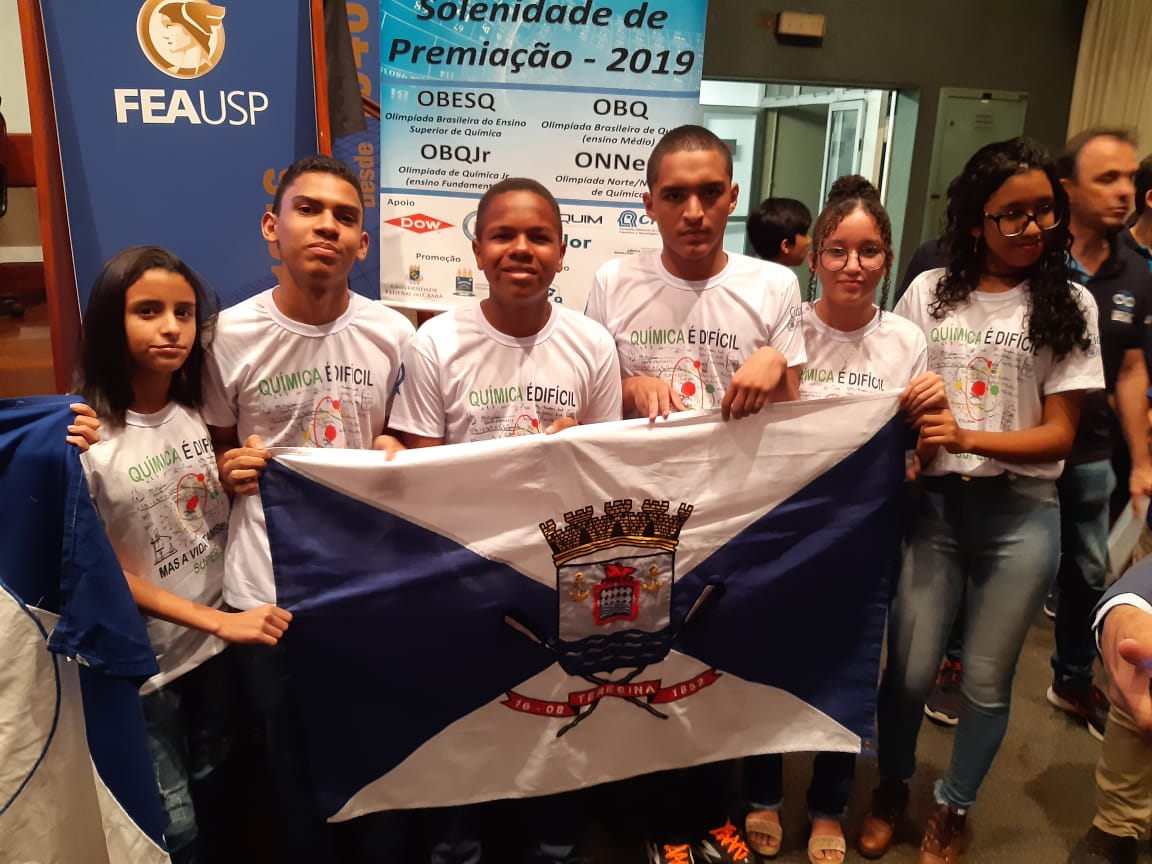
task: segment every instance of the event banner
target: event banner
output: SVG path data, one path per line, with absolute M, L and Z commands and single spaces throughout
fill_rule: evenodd
M 320 804 L 337 821 L 381 809 L 445 805 L 558 792 L 650 772 L 765 752 L 858 750 L 873 734 L 876 687 L 889 586 L 899 562 L 906 421 L 897 412 L 897 393 L 774 405 L 757 417 L 724 423 L 717 412 L 574 427 L 560 433 L 404 451 L 389 462 L 381 452 L 300 448 L 275 451 L 260 484 L 280 604 L 295 615 L 284 641 Z
M 381 0 L 381 297 L 392 305 L 439 310 L 488 292 L 471 250 L 477 201 L 492 183 L 511 176 L 528 176 L 546 185 L 560 201 L 567 255 L 553 287 L 552 300 L 581 311 L 595 271 L 605 260 L 659 245 L 659 235 L 643 208 L 647 158 L 663 132 L 700 119 L 699 97 L 706 12 L 706 0 L 558 0 L 531 2 L 476 2 L 472 0 Z
M 364 108 L 364 130 L 344 135 L 338 131 L 334 119 L 332 155 L 348 164 L 359 177 L 364 211 L 364 229 L 369 235 L 369 247 L 365 259 L 355 263 L 349 275 L 349 284 L 353 290 L 371 299 L 378 299 L 380 295 L 379 196 L 380 156 L 379 85 L 379 5 L 373 0 L 362 2 L 351 0 L 345 6 L 357 81 Z M 334 70 L 329 67 L 329 81 L 333 78 Z
M 309 1 L 138 0 L 111 3 L 40 0 L 56 111 L 70 233 L 81 310 L 103 262 L 116 252 L 131 245 L 154 244 L 168 248 L 200 272 L 228 305 L 275 281 L 275 261 L 260 234 L 260 218 L 271 202 L 280 174 L 296 157 L 317 151 L 317 125 Z

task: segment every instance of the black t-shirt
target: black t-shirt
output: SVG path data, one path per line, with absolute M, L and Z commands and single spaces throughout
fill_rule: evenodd
M 917 276 L 929 270 L 946 267 L 948 263 L 949 253 L 945 240 L 941 238 L 926 241 L 918 247 L 908 265 L 897 287 L 893 300 L 893 306 L 897 303 Z
M 1085 285 L 1097 303 L 1100 335 L 1100 348 L 1104 371 L 1105 391 L 1089 392 L 1084 398 L 1075 440 L 1068 461 L 1072 465 L 1112 458 L 1113 446 L 1126 448 L 1126 443 L 1117 434 L 1118 428 L 1106 396 L 1113 393 L 1125 351 L 1142 348 L 1148 358 L 1150 346 L 1146 341 L 1146 334 L 1152 329 L 1144 326 L 1152 310 L 1152 276 L 1146 262 L 1115 234 L 1109 238 L 1110 255 L 1096 273 L 1089 277 L 1070 259 L 1070 279 Z

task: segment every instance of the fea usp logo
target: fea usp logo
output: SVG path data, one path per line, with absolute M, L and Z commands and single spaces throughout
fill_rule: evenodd
M 137 35 L 143 53 L 156 68 L 168 76 L 180 79 L 195 79 L 207 74 L 220 62 L 225 46 L 224 7 L 204 0 L 147 0 L 140 9 L 137 24 Z

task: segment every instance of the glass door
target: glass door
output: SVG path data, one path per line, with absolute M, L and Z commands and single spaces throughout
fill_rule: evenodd
M 865 123 L 866 101 L 862 99 L 845 100 L 829 104 L 825 146 L 823 180 L 821 191 L 821 203 L 825 200 L 832 184 L 840 176 L 859 173 L 861 161 Z

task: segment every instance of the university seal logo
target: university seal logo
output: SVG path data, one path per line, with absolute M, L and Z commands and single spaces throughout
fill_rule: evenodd
M 511 709 L 549 717 L 570 718 L 556 735 L 563 735 L 590 715 L 604 697 L 620 698 L 662 720 L 668 717 L 656 706 L 681 699 L 715 683 L 720 674 L 710 668 L 688 680 L 668 685 L 658 679 L 638 680 L 648 666 L 665 659 L 679 630 L 671 620 L 672 595 L 675 588 L 675 556 L 681 530 L 694 509 L 683 502 L 675 512 L 669 512 L 669 501 L 645 500 L 638 511 L 630 499 L 605 502 L 602 514 L 595 514 L 592 505 L 564 514 L 564 527 L 550 519 L 539 526 L 551 548 L 556 570 L 558 602 L 558 639 L 547 643 L 511 616 L 505 619 L 509 625 L 552 652 L 563 671 L 594 686 L 570 692 L 565 702 L 541 700 L 510 691 L 504 704 Z M 689 618 L 703 605 L 704 594 L 694 602 Z M 605 676 L 618 669 L 630 670 L 615 680 Z
M 225 46 L 225 34 L 222 22 L 225 15 L 225 7 L 202 0 L 147 0 L 140 9 L 137 24 L 137 35 L 143 53 L 154 66 L 167 75 L 181 79 L 195 79 L 207 74 L 220 62 Z

